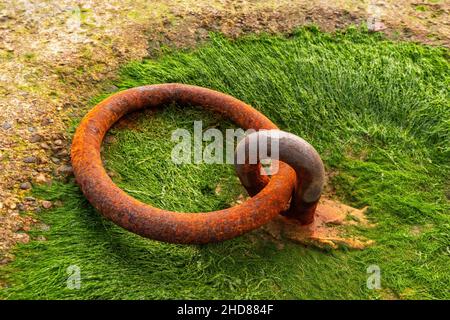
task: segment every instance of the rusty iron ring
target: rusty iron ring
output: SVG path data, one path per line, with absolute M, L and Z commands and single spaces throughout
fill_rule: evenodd
M 259 152 L 253 152 L 255 164 L 260 163 L 262 157 L 281 161 L 289 165 L 295 170 L 297 179 L 297 184 L 291 200 L 289 210 L 281 214 L 297 220 L 304 226 L 313 222 L 315 211 L 322 193 L 325 182 L 325 171 L 323 163 L 318 153 L 313 146 L 303 139 L 291 133 L 279 130 L 261 130 L 248 135 L 238 143 L 235 152 L 235 166 L 238 177 L 245 188 L 252 190 L 254 189 L 254 182 L 245 167 L 248 163 L 252 162 L 250 158 L 250 146 L 263 147 L 267 152 L 263 153 Z
M 120 226 L 132 232 L 151 239 L 173 243 L 200 244 L 230 239 L 262 226 L 287 208 L 296 184 L 295 170 L 280 161 L 279 171 L 270 178 L 260 175 L 260 165 L 247 165 L 242 169 L 252 181 L 252 188 L 247 189 L 252 197 L 240 205 L 227 209 L 204 213 L 185 213 L 162 210 L 143 203 L 135 199 L 116 186 L 107 174 L 102 163 L 100 150 L 102 141 L 109 128 L 123 116 L 128 113 L 146 108 L 156 108 L 173 102 L 183 105 L 193 105 L 217 112 L 229 118 L 244 129 L 279 129 L 271 121 L 252 107 L 233 97 L 213 90 L 195 86 L 174 83 L 144 86 L 130 89 L 114 94 L 94 107 L 84 118 L 77 129 L 71 146 L 71 159 L 76 179 L 88 201 L 105 217 Z

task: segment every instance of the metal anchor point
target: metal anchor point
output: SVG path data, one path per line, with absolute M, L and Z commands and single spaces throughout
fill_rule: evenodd
M 314 149 L 302 139 L 287 133 L 280 133 L 277 139 L 280 143 L 280 156 L 279 170 L 269 178 L 261 174 L 259 164 L 245 164 L 237 168 L 240 177 L 252 197 L 243 203 L 227 209 L 203 213 L 190 213 L 174 212 L 152 207 L 135 199 L 116 186 L 107 174 L 103 166 L 100 151 L 103 138 L 111 126 L 127 113 L 144 109 L 161 107 L 173 102 L 185 106 L 193 105 L 202 107 L 227 117 L 244 129 L 279 129 L 268 118 L 250 106 L 239 100 L 223 93 L 201 87 L 174 83 L 137 87 L 114 94 L 97 105 L 84 117 L 76 131 L 71 148 L 71 160 L 76 180 L 88 201 L 106 218 L 118 225 L 132 232 L 151 239 L 173 243 L 198 244 L 221 241 L 233 238 L 264 225 L 286 209 L 291 201 L 291 210 L 285 213 L 305 223 L 311 220 L 323 185 L 323 165 Z

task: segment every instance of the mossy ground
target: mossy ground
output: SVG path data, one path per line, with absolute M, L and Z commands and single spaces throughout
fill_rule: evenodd
M 284 130 L 297 134 L 311 143 L 321 154 L 330 177 L 329 182 L 337 199 L 356 207 L 369 206 L 368 216 L 377 226 L 372 229 L 353 229 L 353 233 L 375 240 L 377 244 L 362 251 L 322 251 L 286 242 L 282 247 L 259 231 L 222 243 L 199 246 L 174 245 L 147 240 L 125 231 L 102 218 L 88 203 L 73 182 L 59 183 L 35 191 L 36 195 L 49 200 L 60 200 L 63 205 L 42 214 L 41 219 L 51 228 L 32 231 L 33 236 L 45 236 L 48 241 L 33 241 L 17 248 L 15 261 L 1 269 L 0 278 L 9 285 L 0 292 L 0 298 L 111 299 L 222 298 L 355 299 L 373 298 L 432 299 L 450 298 L 448 288 L 450 281 L 450 219 L 449 215 L 450 139 L 449 73 L 448 50 L 409 43 L 394 43 L 361 30 L 352 29 L 332 35 L 307 27 L 287 37 L 249 36 L 232 41 L 217 35 L 204 47 L 184 52 L 169 52 L 157 59 L 131 63 L 124 67 L 117 86 L 121 89 L 147 84 L 173 82 L 195 84 L 228 93 L 256 107 Z M 174 128 L 192 129 L 194 120 L 204 120 L 204 127 L 228 128 L 231 124 L 201 110 L 170 106 L 163 111 L 143 114 L 133 127 L 113 129 L 115 141 L 105 146 L 104 155 L 107 168 L 115 173 L 114 180 L 127 192 L 139 199 L 165 209 L 189 211 L 217 210 L 230 205 L 243 192 L 230 165 L 174 165 L 169 158 L 174 143 L 169 140 Z M 367 269 L 370 265 L 380 266 L 382 290 L 371 290 L 366 287 Z M 72 264 L 81 269 L 81 289 L 73 290 L 66 288 L 67 269 Z M 216 192 L 218 184 L 223 192 Z

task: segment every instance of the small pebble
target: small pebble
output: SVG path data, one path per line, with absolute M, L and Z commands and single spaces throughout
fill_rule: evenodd
M 50 148 L 50 146 L 46 143 L 44 142 L 40 144 L 40 146 L 42 149 L 49 150 Z
M 20 189 L 25 190 L 31 189 L 32 186 L 30 182 L 23 182 L 25 183 L 21 183 L 20 188 Z
M 26 163 L 35 163 L 37 160 L 37 158 L 33 156 L 30 156 L 26 157 L 22 160 Z
M 40 230 L 43 231 L 48 231 L 50 230 L 50 226 L 45 224 L 41 224 L 39 227 Z
M 59 167 L 58 166 L 57 172 L 61 174 L 65 174 L 68 175 L 73 173 L 73 169 L 72 166 L 68 165 L 63 165 Z
M 28 243 L 30 239 L 29 235 L 25 233 L 16 233 L 15 236 L 17 241 L 21 243 Z
M 42 126 L 46 126 L 54 122 L 53 119 L 46 118 L 42 120 L 41 124 Z
M 32 143 L 36 143 L 41 141 L 42 139 L 41 135 L 37 134 L 33 134 L 30 139 L 29 141 Z
M 55 140 L 54 143 L 55 145 L 60 146 L 63 144 L 63 141 L 59 139 L 57 140 Z
M 107 86 L 105 91 L 109 93 L 110 93 L 114 92 L 118 90 L 118 87 L 114 85 L 109 85 L 111 86 Z
M 104 139 L 103 142 L 106 144 L 110 144 L 115 143 L 117 139 L 115 139 L 117 138 L 111 135 L 107 135 Z
M 8 130 L 8 129 L 12 128 L 12 124 L 8 122 L 5 122 L 2 126 L 2 127 L 4 130 Z
M 37 175 L 36 180 L 37 183 L 43 183 L 47 182 L 47 179 L 44 174 L 41 173 Z
M 53 157 L 51 158 L 52 162 L 54 162 L 56 164 L 60 163 L 61 160 L 55 157 Z
M 9 16 L 5 15 L 1 16 L 0 17 L 0 22 L 3 23 L 9 20 L 10 18 Z
M 43 208 L 48 209 L 52 207 L 52 203 L 50 201 L 44 200 L 43 202 L 42 200 L 42 204 L 41 202 Z
M 67 150 L 63 150 L 59 152 L 58 151 L 57 156 L 61 158 L 64 157 L 68 156 L 68 152 Z

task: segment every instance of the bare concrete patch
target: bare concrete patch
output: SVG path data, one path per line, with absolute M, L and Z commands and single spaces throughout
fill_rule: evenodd
M 316 217 L 312 224 L 304 226 L 293 220 L 279 215 L 262 228 L 276 239 L 280 240 L 285 239 L 309 246 L 314 246 L 319 248 L 336 249 L 343 247 L 360 250 L 372 245 L 374 241 L 360 237 L 346 235 L 346 230 L 343 226 L 359 226 L 368 228 L 375 226 L 367 220 L 365 213 L 368 208 L 358 209 L 354 208 L 333 200 L 322 198 L 316 211 Z

